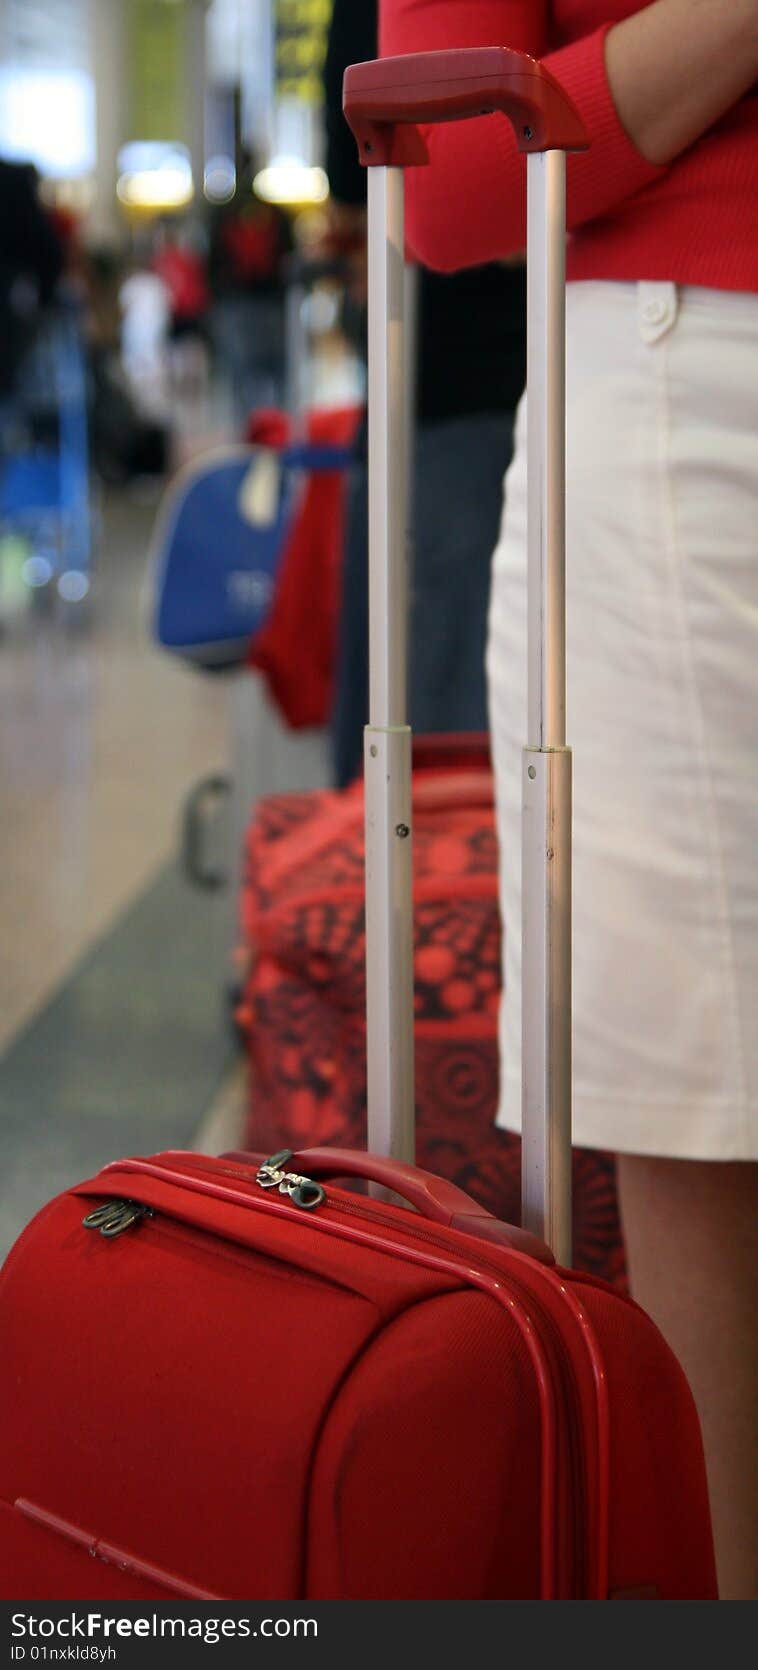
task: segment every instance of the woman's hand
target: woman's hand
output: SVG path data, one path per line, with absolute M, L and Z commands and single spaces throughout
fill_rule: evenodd
M 652 164 L 666 164 L 691 145 L 746 93 L 758 77 L 758 0 L 658 0 L 611 28 L 606 39 L 606 71 L 620 121 L 637 149 Z

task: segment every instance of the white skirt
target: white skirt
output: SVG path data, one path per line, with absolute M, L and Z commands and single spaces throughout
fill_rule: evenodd
M 567 371 L 567 736 L 574 758 L 573 1019 L 574 1143 L 642 1154 L 725 1160 L 758 1158 L 758 296 L 660 284 L 595 282 L 569 285 Z M 526 737 L 526 426 L 522 401 L 499 544 L 494 555 L 487 664 L 497 787 L 504 939 L 500 1125 L 520 1129 L 520 752 Z

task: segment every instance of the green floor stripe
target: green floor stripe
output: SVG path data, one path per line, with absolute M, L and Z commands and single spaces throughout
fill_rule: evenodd
M 38 1206 L 61 1188 L 120 1155 L 189 1144 L 235 1055 L 222 981 L 223 955 L 219 898 L 192 890 L 173 865 L 165 869 L 91 951 L 30 1024 L 12 1042 L 0 1061 L 0 1257 Z

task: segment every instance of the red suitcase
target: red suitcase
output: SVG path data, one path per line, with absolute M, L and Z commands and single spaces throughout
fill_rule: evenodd
M 363 788 L 358 782 L 345 790 L 270 796 L 258 804 L 248 833 L 241 914 L 245 974 L 243 1000 L 237 1012 L 246 1042 L 251 1097 L 245 1145 L 256 1152 L 317 1145 L 366 1146 L 366 1085 Z M 416 1158 L 419 1165 L 458 1184 L 495 1215 L 511 1223 L 520 1220 L 521 1145 L 518 1136 L 495 1127 L 498 1090 L 498 1010 L 500 994 L 500 931 L 497 848 L 488 737 L 458 735 L 417 738 L 413 745 L 413 841 Z M 612 1155 L 577 1149 L 573 1155 L 573 1254 L 575 1266 L 626 1289 L 625 1264 Z
M 121 1161 L 45 1207 L 8 1256 L 0 1290 L 3 1375 L 0 1415 L 0 1566 L 11 1598 L 592 1598 L 639 1596 L 716 1598 L 703 1455 L 694 1404 L 680 1368 L 645 1313 L 605 1284 L 560 1267 L 536 1237 L 500 1224 L 446 1183 L 388 1157 L 315 1152 L 261 1163 L 175 1154 Z M 566 150 L 582 138 L 554 82 L 531 60 L 497 49 L 359 66 L 346 74 L 346 107 L 355 127 L 371 110 L 367 161 L 418 159 L 418 135 L 390 124 L 503 107 L 513 118 L 530 155 L 532 424 L 540 407 L 540 295 L 557 332 L 562 294 L 560 215 Z M 524 1215 L 568 1252 L 568 830 L 553 794 L 542 795 L 543 833 L 532 829 L 544 777 L 566 777 L 568 756 L 550 730 L 525 752 L 525 898 L 537 913 L 526 933 Z M 369 1122 L 383 1152 L 397 1156 L 412 1143 L 410 756 L 407 731 L 394 717 L 397 688 L 378 668 L 366 741 Z M 375 481 L 394 435 L 401 357 L 402 169 L 371 169 L 371 393 Z M 372 524 L 372 557 L 379 578 L 387 543 L 395 548 L 377 646 L 403 592 L 396 506 L 380 493 Z M 318 1183 L 336 1172 L 369 1176 L 406 1197 L 417 1213 Z M 562 406 L 561 369 L 552 356 L 547 398 L 553 441 L 547 467 L 551 485 Z M 538 228 L 553 228 L 544 262 L 534 260 Z M 547 557 L 560 573 L 560 549 L 550 539 Z M 531 558 L 540 568 L 541 519 Z M 388 209 L 389 239 L 376 210 Z

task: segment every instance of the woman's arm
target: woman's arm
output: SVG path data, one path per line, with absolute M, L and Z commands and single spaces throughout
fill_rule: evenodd
M 755 0 L 657 0 L 609 30 L 605 45 L 606 74 L 620 120 L 638 150 L 652 163 L 667 164 L 694 142 L 750 88 L 758 75 L 758 5 Z
M 380 0 L 380 40 L 383 54 L 456 46 L 509 45 L 541 57 L 577 105 L 594 142 L 588 154 L 568 159 L 568 227 L 576 227 L 609 211 L 657 177 L 661 168 L 716 121 L 750 87 L 758 74 L 758 0 L 656 0 L 614 27 L 605 26 L 557 51 L 547 52 L 547 0 Z M 431 166 L 407 171 L 409 245 L 427 265 L 447 270 L 500 258 L 525 246 L 524 158 L 517 152 L 509 121 L 498 115 L 427 129 Z

